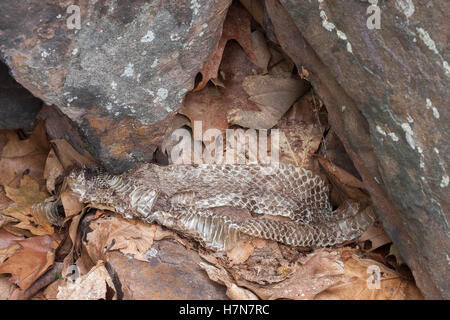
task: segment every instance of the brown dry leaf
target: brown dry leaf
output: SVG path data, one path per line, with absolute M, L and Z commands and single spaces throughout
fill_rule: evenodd
M 16 251 L 22 248 L 18 242 L 19 241 L 24 239 L 23 237 L 17 236 L 10 233 L 2 229 L 0 229 L 0 265 L 7 259 L 13 255 Z
M 240 0 L 240 2 L 260 25 L 263 26 L 264 10 L 263 1 L 259 0 Z
M 364 242 L 369 241 L 370 243 L 370 248 L 365 250 L 369 251 L 370 252 L 384 245 L 392 242 L 391 240 L 384 230 L 381 225 L 372 225 L 359 237 L 358 241 L 360 242 Z M 363 244 L 363 248 L 365 249 L 365 247 Z
M 8 300 L 11 295 L 16 287 L 9 281 L 9 277 L 2 275 L 0 275 L 0 300 Z
M 349 299 L 356 300 L 420 300 L 424 298 L 413 282 L 402 277 L 400 274 L 373 260 L 362 258 L 356 254 L 352 254 L 352 249 L 347 248 L 343 252 L 342 257 L 345 264 L 344 272 L 348 278 L 349 276 L 351 281 L 334 285 L 323 292 L 316 296 L 316 299 L 338 299 L 345 300 Z M 379 287 L 375 286 L 371 280 L 379 277 Z
M 148 261 L 144 254 L 152 247 L 157 228 L 156 225 L 149 225 L 139 221 L 134 221 L 125 219 L 115 216 L 103 216 L 89 224 L 92 231 L 87 234 L 87 240 L 85 244 L 89 255 L 93 261 L 102 260 L 106 251 L 118 250 L 125 254 L 131 254 L 135 259 L 143 261 Z
M 22 248 L 19 244 L 15 243 L 17 244 L 13 244 L 5 248 L 1 248 L 0 251 L 0 265 L 6 260 L 11 257 L 15 253 Z
M 67 220 L 72 217 L 80 213 L 85 205 L 79 201 L 79 197 L 75 195 L 72 191 L 68 190 L 64 190 L 60 195 L 62 204 L 64 208 L 65 215 Z
M 268 73 L 268 65 L 271 58 L 271 53 L 264 35 L 261 31 L 257 30 L 251 33 L 253 51 L 255 56 L 255 63 L 258 67 L 262 69 L 264 74 Z
M 117 297 L 112 280 L 104 265 L 104 261 L 99 261 L 87 274 L 77 278 L 74 282 L 67 280 L 66 282 L 59 285 L 56 297 L 59 300 L 112 300 L 116 300 Z
M 271 58 L 270 63 L 268 70 L 270 75 L 285 77 L 290 76 L 293 72 L 294 68 L 294 64 L 292 61 L 280 48 L 276 47 L 272 44 L 269 48 L 271 54 Z
M 16 203 L 7 208 L 4 212 L 5 215 L 12 217 L 20 221 L 18 224 L 14 225 L 14 227 L 30 231 L 33 235 L 40 235 L 53 234 L 54 230 L 44 213 L 40 210 L 32 210 L 33 205 L 44 202 L 47 197 L 46 193 L 40 191 L 38 183 L 29 176 L 25 175 L 20 182 L 20 187 L 16 189 L 8 186 L 5 187 L 6 195 Z
M 246 128 L 261 129 L 269 129 L 276 125 L 281 118 L 297 99 L 301 97 L 309 89 L 309 85 L 306 81 L 289 78 L 285 78 L 268 75 L 252 75 L 246 77 L 241 85 L 249 96 L 249 100 L 255 103 L 261 111 L 244 110 L 240 109 L 228 111 L 228 122 L 232 124 L 236 124 Z
M 330 161 L 318 155 L 314 155 L 318 160 L 321 166 L 326 170 L 327 176 L 339 192 L 340 194 L 343 193 L 343 198 L 341 194 L 341 198 L 358 200 L 358 202 L 365 203 L 370 203 L 370 199 L 367 193 L 363 182 L 342 168 L 341 168 L 334 164 Z
M 235 300 L 258 300 L 257 296 L 249 290 L 238 286 L 232 281 L 226 270 L 220 267 L 213 266 L 209 264 L 201 262 L 199 265 L 202 269 L 206 271 L 209 278 L 214 281 L 227 287 L 226 294 L 230 299 Z
M 66 140 L 62 139 L 55 139 L 50 141 L 53 146 L 55 152 L 63 168 L 66 169 L 74 167 L 84 167 L 82 166 L 90 167 L 94 167 L 98 165 L 97 161 L 86 151 L 82 154 L 76 151 Z
M 191 93 L 186 96 L 184 104 L 179 112 L 188 117 L 191 121 L 191 126 L 194 132 L 199 132 L 204 133 L 209 129 L 217 129 L 224 133 L 228 126 L 227 112 L 232 109 L 245 109 L 258 110 L 257 106 L 252 102 L 248 100 L 248 95 L 243 89 L 241 84 L 245 77 L 256 72 L 257 67 L 251 62 L 246 54 L 236 42 L 229 42 L 224 51 L 221 70 L 221 74 L 223 75 L 225 88 L 220 88 L 209 86 L 205 87 L 202 91 Z M 195 121 L 202 121 L 202 130 L 196 127 Z
M 69 229 L 68 235 L 71 241 L 71 247 L 69 252 L 64 259 L 63 264 L 63 274 L 67 273 L 67 268 L 74 263 L 74 256 L 80 244 L 79 238 L 81 237 L 80 233 L 78 232 L 78 228 L 81 220 L 85 212 L 86 208 L 85 208 L 81 214 L 76 216 L 72 218 Z
M 226 252 L 227 257 L 230 259 L 232 265 L 235 264 L 239 264 L 243 263 L 253 254 L 254 250 L 255 249 L 253 245 L 246 240 L 240 240 L 235 246 Z
M 231 272 L 238 286 L 248 288 L 262 299 L 385 299 L 421 299 L 420 293 L 413 283 L 381 264 L 371 259 L 364 259 L 360 257 L 362 253 L 356 249 L 346 247 L 339 249 L 319 249 L 301 258 L 297 264 L 289 266 L 280 266 L 280 272 L 288 271 L 289 276 L 280 282 L 266 284 L 254 282 L 244 278 L 235 269 Z M 369 289 L 367 282 L 372 273 L 366 273 L 374 268 L 380 268 L 380 289 Z
M 14 203 L 7 197 L 5 192 L 3 186 L 0 185 L 0 228 L 5 225 L 12 223 L 17 223 L 18 221 L 17 219 L 3 215 L 3 211 L 9 207 L 9 206 Z
M 56 179 L 62 175 L 64 171 L 64 169 L 57 157 L 53 149 L 51 149 L 48 155 L 45 165 L 44 173 L 44 177 L 46 181 L 46 185 L 47 189 L 50 193 L 54 193 L 55 189 L 55 183 Z
M 58 242 L 49 236 L 35 236 L 18 242 L 23 249 L 19 250 L 1 265 L 0 266 L 0 274 L 11 274 L 10 282 L 11 281 L 16 284 L 24 291 L 30 287 L 54 262 L 55 250 L 58 246 Z
M 251 28 L 251 16 L 239 3 L 234 2 L 230 7 L 223 25 L 223 29 L 222 36 L 219 41 L 216 49 L 209 56 L 201 72 L 202 76 L 202 80 L 193 91 L 199 91 L 205 87 L 210 79 L 217 78 L 220 64 L 221 62 L 225 47 L 228 41 L 233 39 L 237 41 L 254 62 L 256 59 L 252 49 Z
M 0 185 L 17 187 L 24 173 L 28 173 L 34 180 L 38 181 L 39 185 L 44 185 L 43 174 L 45 163 L 50 147 L 47 140 L 44 123 L 40 122 L 33 132 L 30 138 L 22 140 L 19 137 L 14 131 L 7 131 L 6 134 L 8 141 L 6 145 L 3 148 L 0 155 Z
M 64 279 L 58 279 L 46 287 L 43 292 L 45 299 L 50 300 L 57 300 L 58 289 L 60 285 L 61 286 L 64 285 Z
M 400 253 L 397 248 L 394 244 L 391 244 L 389 252 L 390 253 L 386 256 L 393 256 L 395 259 L 398 266 L 399 266 L 406 263 L 404 261 L 403 259 L 400 254 Z
M 187 116 L 191 121 L 191 126 L 195 132 L 196 131 L 203 133 L 210 129 L 217 129 L 223 132 L 228 128 L 228 122 L 226 118 L 227 106 L 231 105 L 231 101 L 224 97 L 219 88 L 208 86 L 201 91 L 187 94 L 182 108 L 179 112 Z M 196 121 L 201 121 L 201 131 L 195 127 L 197 125 Z

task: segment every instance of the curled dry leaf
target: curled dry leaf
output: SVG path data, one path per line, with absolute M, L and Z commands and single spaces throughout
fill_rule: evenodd
M 235 264 L 239 264 L 243 263 L 252 255 L 254 251 L 254 247 L 253 244 L 246 240 L 240 240 L 235 246 L 226 252 L 227 256 L 230 260 L 232 265 Z
M 17 228 L 28 230 L 35 235 L 40 235 L 53 234 L 54 230 L 44 213 L 40 210 L 33 210 L 32 207 L 37 204 L 44 202 L 47 197 L 47 194 L 39 190 L 39 184 L 29 176 L 26 175 L 21 179 L 19 188 L 16 189 L 11 187 L 5 186 L 6 196 L 16 203 L 4 210 L 4 215 L 12 217 L 20 221 L 13 226 Z
M 66 218 L 66 220 L 80 213 L 84 207 L 82 203 L 79 201 L 79 197 L 75 195 L 72 191 L 68 190 L 64 190 L 60 195 L 62 204 L 63 205 Z
M 136 259 L 143 261 L 147 261 L 145 254 L 152 246 L 157 229 L 157 225 L 151 225 L 136 221 L 128 220 L 114 216 L 102 216 L 90 224 L 92 231 L 87 234 L 85 245 L 89 255 L 94 262 L 102 259 L 107 251 L 118 250 L 125 254 L 131 254 Z
M 233 300 L 258 300 L 258 297 L 249 290 L 238 286 L 234 283 L 228 274 L 225 269 L 213 266 L 206 263 L 202 262 L 198 265 L 204 270 L 205 270 L 208 276 L 211 280 L 223 285 L 227 287 L 226 295 Z
M 370 246 L 367 250 L 363 244 L 363 248 L 370 252 L 384 245 L 392 242 L 381 225 L 372 225 L 360 236 L 359 241 L 360 242 L 370 242 Z
M 0 156 L 0 185 L 17 187 L 24 173 L 27 173 L 42 186 L 44 183 L 43 174 L 45 163 L 50 147 L 47 140 L 44 123 L 40 122 L 28 139 L 21 140 L 15 131 L 6 131 L 5 134 L 8 140 L 7 144 L 2 148 Z
M 9 281 L 9 277 L 8 277 L 4 275 L 0 275 L 0 300 L 8 300 L 16 287 L 15 286 L 14 284 Z
M 117 296 L 114 285 L 110 276 L 104 265 L 103 261 L 99 261 L 87 274 L 78 278 L 73 282 L 69 279 L 58 287 L 58 292 L 56 296 L 58 300 L 116 300 Z
M 239 3 L 234 2 L 230 7 L 223 25 L 223 29 L 222 36 L 219 41 L 216 49 L 209 56 L 201 72 L 202 76 L 202 80 L 193 91 L 198 91 L 204 88 L 210 79 L 218 78 L 218 73 L 224 50 L 226 45 L 229 40 L 233 39 L 237 41 L 245 51 L 250 58 L 254 61 L 255 59 L 252 48 L 251 29 L 251 16 Z
M 281 118 L 297 99 L 301 97 L 309 89 L 309 85 L 306 81 L 289 78 L 285 78 L 268 75 L 252 75 L 245 78 L 242 85 L 249 96 L 250 101 L 254 102 L 261 111 L 244 110 L 240 109 L 229 111 L 228 118 L 229 123 L 239 125 L 246 128 L 261 129 L 269 129 L 276 125 Z
M 44 177 L 46 181 L 46 185 L 47 189 L 50 193 L 54 193 L 55 189 L 55 185 L 56 179 L 62 175 L 64 171 L 64 169 L 57 157 L 53 149 L 51 149 L 48 155 L 45 165 L 44 173 Z
M 400 254 L 400 253 L 397 248 L 394 244 L 391 244 L 389 252 L 388 257 L 390 256 L 394 257 L 398 266 L 400 266 L 405 263 L 403 259 Z
M 263 26 L 264 11 L 263 2 L 260 0 L 240 0 L 240 2 L 260 25 Z
M 49 236 L 37 236 L 22 240 L 17 242 L 22 248 L 16 252 L 0 266 L 0 274 L 12 274 L 10 280 L 17 285 L 24 291 L 32 285 L 54 262 L 55 250 L 59 244 Z
M 240 277 L 233 269 L 231 272 L 237 284 L 242 287 L 248 288 L 262 299 L 421 299 L 420 293 L 413 283 L 374 260 L 361 258 L 361 252 L 347 247 L 339 249 L 320 249 L 313 252 L 300 259 L 299 263 L 289 267 L 291 274 L 281 282 L 269 284 L 258 284 Z M 367 283 L 373 268 L 379 268 L 380 289 L 371 289 Z
M 84 166 L 89 167 L 93 167 L 98 166 L 98 162 L 85 150 L 82 155 L 74 149 L 66 140 L 62 139 L 55 139 L 50 141 L 53 146 L 55 154 L 56 154 L 63 168 L 66 169 L 74 167 L 82 167 Z
M 338 192 L 341 198 L 348 199 L 352 199 L 356 200 L 361 203 L 370 203 L 370 199 L 367 193 L 363 182 L 342 168 L 339 167 L 328 160 L 318 155 L 314 155 L 318 160 L 321 166 L 326 170 L 327 176 L 333 184 L 335 188 L 334 190 Z
M 349 281 L 334 285 L 316 296 L 316 299 L 340 299 L 344 300 L 348 299 L 369 300 L 418 300 L 423 299 L 421 294 L 413 282 L 401 276 L 400 274 L 373 260 L 363 258 L 354 252 L 354 250 L 349 248 L 343 248 L 341 257 L 345 265 L 344 272 L 347 277 L 351 277 Z
M 271 54 L 266 40 L 264 35 L 261 31 L 257 30 L 251 33 L 253 51 L 255 56 L 255 63 L 258 67 L 262 69 L 265 75 L 268 71 L 268 65 L 271 58 Z

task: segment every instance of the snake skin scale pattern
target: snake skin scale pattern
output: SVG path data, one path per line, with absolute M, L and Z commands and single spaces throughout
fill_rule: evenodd
M 356 202 L 342 210 L 333 211 L 328 198 L 328 189 L 320 177 L 305 169 L 281 163 L 276 166 L 242 165 L 217 165 L 213 164 L 160 166 L 153 164 L 144 164 L 131 171 L 116 176 L 105 173 L 86 170 L 74 170 L 66 179 L 67 185 L 79 198 L 82 202 L 106 205 L 114 208 L 116 212 L 127 218 L 137 218 L 148 223 L 156 222 L 197 240 L 205 247 L 220 251 L 229 249 L 243 234 L 281 242 L 288 245 L 307 247 L 320 247 L 336 245 L 356 238 L 374 222 L 375 216 L 371 206 L 361 209 Z M 245 217 L 213 213 L 213 208 L 226 206 L 248 210 L 253 215 Z M 286 216 L 289 221 L 276 220 L 257 216 L 259 215 Z

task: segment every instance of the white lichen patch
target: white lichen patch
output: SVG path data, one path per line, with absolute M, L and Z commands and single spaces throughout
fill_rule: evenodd
M 422 167 L 422 170 L 425 166 L 424 160 L 423 149 L 419 146 L 417 146 L 417 150 L 420 155 L 420 162 L 419 164 L 421 169 Z
M 152 96 L 154 96 L 154 92 L 151 90 L 147 88 L 142 88 L 142 90 L 143 90 L 147 93 Z
M 198 14 L 200 8 L 200 4 L 199 4 L 198 0 L 191 0 L 190 9 L 193 10 L 193 14 L 196 15 Z
M 426 98 L 426 107 L 427 109 L 431 109 L 433 113 L 433 115 L 437 120 L 438 118 L 439 120 L 440 116 L 438 109 L 432 104 L 432 101 L 428 98 Z
M 153 31 L 149 30 L 146 35 L 143 36 L 140 40 L 141 43 L 147 43 L 151 42 L 155 39 L 155 35 L 154 35 Z
M 377 132 L 384 136 L 385 136 L 387 135 L 383 128 L 381 128 L 378 124 L 376 127 Z
M 413 137 L 413 133 L 412 129 L 408 123 L 402 123 L 401 126 L 405 133 L 405 137 L 408 143 L 413 150 L 417 149 L 416 148 L 416 143 Z
M 448 175 L 444 175 L 442 178 L 440 185 L 441 188 L 444 188 L 448 186 L 449 184 L 449 177 Z
M 168 95 L 168 90 L 165 88 L 159 88 L 157 91 L 155 100 L 154 101 L 155 103 L 159 103 L 167 99 Z
M 46 57 L 50 56 L 50 53 L 45 50 L 44 49 L 41 53 L 41 57 L 44 58 L 48 58 Z
M 448 63 L 442 56 L 437 48 L 435 41 L 431 38 L 430 34 L 424 29 L 420 27 L 416 27 L 416 31 L 418 32 L 419 36 L 419 37 L 428 49 L 437 55 L 440 59 L 441 60 L 443 69 L 447 76 L 450 76 L 450 67 Z
M 74 101 L 78 99 L 78 97 L 69 97 L 67 100 L 68 103 L 72 103 Z
M 411 0 L 396 0 L 395 3 L 395 7 L 408 18 L 412 16 L 413 15 L 415 11 L 415 7 L 413 1 Z
M 171 35 L 170 33 L 170 40 L 173 41 L 178 41 L 180 40 L 180 36 L 176 33 L 172 33 Z
M 432 108 L 433 114 L 436 119 L 439 119 L 440 117 L 440 116 L 439 112 L 437 108 L 433 106 Z
M 320 12 L 319 15 L 322 21 L 322 25 L 327 31 L 331 32 L 336 29 L 336 33 L 338 37 L 338 38 L 346 42 L 346 49 L 349 53 L 353 54 L 352 46 L 348 39 L 347 35 L 342 31 L 336 28 L 335 24 L 329 21 L 329 20 L 324 10 L 321 9 L 323 1 L 318 1 L 319 3 L 319 8 Z
M 387 135 L 389 135 L 391 139 L 395 142 L 398 142 L 399 140 L 398 136 L 394 133 L 392 132 L 391 132 Z
M 349 53 L 353 53 L 351 44 L 352 43 L 348 42 L 347 41 L 346 48 Z
M 322 25 L 326 30 L 330 32 L 334 30 L 335 29 L 335 25 L 332 23 L 328 21 L 328 18 L 325 12 L 326 11 L 321 10 L 320 13 L 320 17 L 322 20 Z
M 134 65 L 131 63 L 129 63 L 125 68 L 121 76 L 122 77 L 132 77 L 134 73 Z
M 339 30 L 336 31 L 338 37 L 343 40 L 347 40 L 347 37 L 345 33 Z

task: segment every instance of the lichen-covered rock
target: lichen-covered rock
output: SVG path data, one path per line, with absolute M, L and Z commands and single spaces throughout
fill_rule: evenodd
M 330 116 L 330 122 L 341 139 L 370 192 L 387 231 L 413 272 L 418 285 L 427 298 L 450 297 L 450 280 L 448 274 L 450 257 L 449 196 L 449 164 L 450 152 L 448 143 L 450 59 L 448 41 L 449 37 L 450 1 L 422 1 L 412 0 L 378 1 L 378 6 L 374 7 L 368 1 L 352 0 L 348 1 L 328 0 L 311 1 L 295 0 L 265 0 L 266 12 L 270 16 L 281 45 L 290 55 L 313 85 L 325 102 Z M 281 19 L 277 11 L 280 4 L 290 13 L 291 21 L 302 35 L 297 39 L 292 39 L 296 34 L 289 26 L 289 19 Z M 367 24 L 374 25 L 376 10 L 380 12 L 380 29 L 369 29 Z M 277 30 L 277 26 L 282 26 L 284 30 Z
M 130 167 L 137 160 L 151 160 L 153 153 L 167 126 L 167 118 L 180 107 L 185 93 L 193 88 L 195 76 L 201 69 L 212 48 L 217 44 L 230 0 L 221 1 L 195 0 L 113 0 L 46 1 L 34 0 L 22 2 L 7 0 L 0 2 L 0 55 L 9 65 L 16 80 L 49 105 L 56 105 L 80 126 L 96 154 L 112 172 L 120 172 Z
M 23 129 L 27 131 L 31 131 L 37 123 L 36 116 L 42 106 L 42 102 L 25 89 L 10 76 L 8 68 L 4 63 L 0 62 L 0 129 L 6 129 L 10 130 L 19 129 Z

